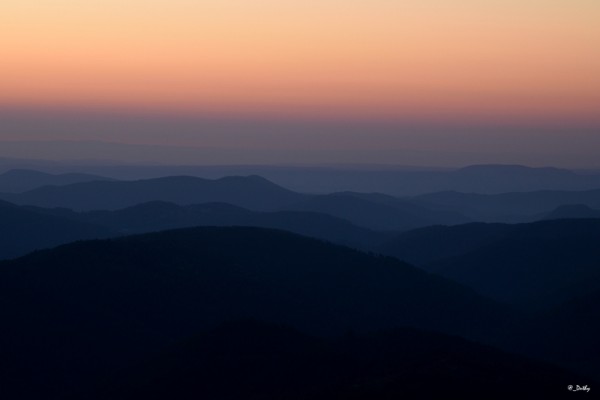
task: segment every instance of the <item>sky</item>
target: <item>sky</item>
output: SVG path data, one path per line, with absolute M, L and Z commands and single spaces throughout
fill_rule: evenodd
M 532 164 L 591 165 L 600 148 L 600 2 L 594 0 L 405 0 L 2 0 L 0 7 L 0 141 L 97 140 L 128 143 L 225 148 L 246 146 L 263 149 L 259 161 L 278 162 L 296 151 L 294 162 L 341 161 L 403 163 L 392 154 L 382 157 L 377 150 L 434 151 L 438 156 L 420 161 L 431 164 L 448 162 L 438 152 L 496 154 L 522 154 L 508 159 L 527 163 L 527 152 L 546 154 L 530 160 Z

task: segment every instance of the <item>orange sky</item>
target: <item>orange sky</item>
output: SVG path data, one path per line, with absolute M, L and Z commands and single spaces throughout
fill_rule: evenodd
M 353 117 L 485 119 L 490 118 L 597 120 L 600 108 L 600 2 L 589 0 L 507 0 L 503 1 L 447 0 L 319 0 L 292 1 L 256 0 L 3 0 L 0 9 L 0 105 L 11 106 L 106 108 L 207 113 L 212 114 L 278 116 L 284 115 Z

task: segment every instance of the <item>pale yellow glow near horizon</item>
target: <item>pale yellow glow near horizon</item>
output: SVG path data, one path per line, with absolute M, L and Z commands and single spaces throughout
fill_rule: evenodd
M 503 115 L 512 118 L 592 118 L 598 114 L 600 99 L 600 1 L 488 1 L 358 1 L 284 1 L 85 0 L 4 0 L 0 6 L 0 106 L 105 107 L 241 114 L 362 115 L 480 118 Z

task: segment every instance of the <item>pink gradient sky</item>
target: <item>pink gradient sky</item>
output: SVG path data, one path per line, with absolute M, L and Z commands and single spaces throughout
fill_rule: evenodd
M 29 121 L 20 125 L 11 110 L 28 110 L 28 115 L 56 113 L 62 116 L 98 113 L 214 119 L 284 121 L 297 125 L 297 121 L 375 121 L 355 146 L 370 146 L 377 124 L 397 123 L 399 132 L 417 122 L 447 135 L 463 126 L 518 126 L 524 133 L 541 135 L 557 126 L 586 126 L 584 138 L 598 135 L 600 114 L 600 2 L 588 0 L 519 1 L 427 0 L 394 1 L 390 0 L 279 0 L 4 0 L 0 8 L 0 140 L 114 139 L 114 132 L 101 132 L 100 125 L 87 127 L 96 134 L 79 134 L 51 125 L 46 131 Z M 204 136 L 147 133 L 140 131 L 116 140 L 207 146 Z M 564 142 L 573 131 L 565 128 Z M 402 134 L 394 144 L 403 147 Z M 290 128 L 300 136 L 303 131 Z

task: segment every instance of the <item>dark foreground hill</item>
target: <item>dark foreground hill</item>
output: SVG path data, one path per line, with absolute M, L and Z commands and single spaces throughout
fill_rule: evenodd
M 109 228 L 80 221 L 72 220 L 57 216 L 44 214 L 5 202 L 0 201 L 0 259 L 10 258 L 20 256 L 37 249 L 52 247 L 72 241 L 99 238 L 105 238 L 117 233 Z
M 100 385 L 73 396 L 99 400 L 168 399 L 232 399 L 265 400 L 284 399 L 329 400 L 365 400 L 415 398 L 470 398 L 503 399 L 514 397 L 514 393 L 533 398 L 556 398 L 568 393 L 568 385 L 583 379 L 567 372 L 455 337 L 403 328 L 369 335 L 349 335 L 327 339 L 308 336 L 290 328 L 253 321 L 243 321 L 223 325 L 211 331 L 197 335 L 136 366 L 104 380 Z
M 378 247 L 379 252 L 396 257 L 404 261 L 426 268 L 428 264 L 448 258 L 465 254 L 504 237 L 515 228 L 516 225 L 504 224 L 471 223 L 452 226 L 437 225 L 408 231 L 395 234 L 392 239 Z
M 540 359 L 544 359 L 567 366 L 577 371 L 583 371 L 589 375 L 600 377 L 600 347 L 598 343 L 600 336 L 600 288 L 596 290 L 579 295 L 525 323 L 522 328 L 516 331 L 509 341 L 508 346 L 517 351 L 525 353 Z
M 1 358 L 24 373 L 18 375 L 29 391 L 42 390 L 47 398 L 68 388 L 82 385 L 94 377 L 126 365 L 173 342 L 228 320 L 251 318 L 290 325 L 307 332 L 326 334 L 410 326 L 492 341 L 516 323 L 509 312 L 468 289 L 390 258 L 375 256 L 285 232 L 251 228 L 196 228 L 116 239 L 75 243 L 10 261 L 0 262 L 0 319 L 3 323 L 0 339 Z
M 20 169 L 14 169 L 0 174 L 0 193 L 19 193 L 31 190 L 45 186 L 61 186 L 84 182 L 99 181 L 110 181 L 111 179 L 97 175 L 78 173 L 52 174 L 32 170 Z
M 600 288 L 600 219 L 576 219 L 574 220 L 556 220 L 516 225 L 503 236 L 493 242 L 477 248 L 465 254 L 431 263 L 426 268 L 476 289 L 479 293 L 497 300 L 514 304 L 528 309 L 541 310 L 550 308 L 575 296 Z
M 418 261 L 423 268 L 434 271 L 476 289 L 481 294 L 524 309 L 537 312 L 537 316 L 515 331 L 510 344 L 511 348 L 535 357 L 540 357 L 600 376 L 600 355 L 598 344 L 600 333 L 600 248 L 600 219 L 577 219 L 573 220 L 555 220 L 515 225 L 493 224 L 471 224 L 452 227 L 434 227 L 421 229 L 398 235 L 395 239 L 383 247 L 384 251 L 407 260 Z
M 443 275 L 473 288 L 483 295 L 529 309 L 539 310 L 548 309 L 579 294 L 600 288 L 600 233 L 600 219 L 564 219 L 514 225 L 477 223 L 449 227 L 441 226 L 430 227 L 399 234 L 388 243 L 380 247 L 380 251 L 414 263 L 429 271 Z

